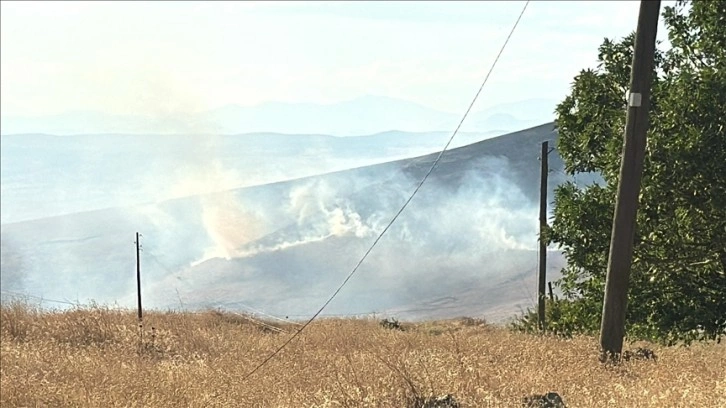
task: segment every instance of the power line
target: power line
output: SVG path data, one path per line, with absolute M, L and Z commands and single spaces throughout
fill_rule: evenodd
M 290 321 L 277 316 L 272 315 L 248 305 L 238 301 L 235 301 L 234 304 L 240 306 L 248 310 L 248 313 L 253 314 L 258 314 L 264 317 L 286 323 L 294 325 L 301 326 L 300 323 Z M 178 272 L 172 272 L 170 268 L 163 263 L 151 252 L 147 248 L 146 255 L 150 256 L 153 261 L 159 266 L 171 275 L 178 275 Z M 175 287 L 176 292 L 178 297 L 179 295 L 178 288 Z
M 255 368 L 242 378 L 242 382 L 246 380 L 264 366 L 278 354 L 317 318 L 348 282 L 381 239 L 409 204 L 433 171 L 443 155 L 448 148 L 464 122 L 482 91 L 522 17 L 529 4 L 530 0 L 527 0 L 492 64 L 482 83 L 459 123 L 444 147 L 439 153 L 429 169 L 409 197 L 377 237 L 352 270 L 340 285 L 318 311 L 286 341 L 264 360 L 259 364 Z
M 154 254 L 154 253 L 149 250 L 148 251 L 148 247 L 146 251 L 144 251 L 146 255 L 150 257 L 154 262 L 164 270 L 171 275 L 177 274 L 179 272 L 174 272 L 157 258 Z
M 65 300 L 58 300 L 45 298 L 41 296 L 33 295 L 25 293 L 16 292 L 4 290 L 0 290 L 0 292 L 11 296 L 28 298 L 29 299 L 35 299 L 42 303 L 51 303 L 64 304 L 76 306 L 80 306 L 83 304 L 79 303 Z
M 264 317 L 286 323 L 298 326 L 301 326 L 301 324 L 296 322 L 281 318 L 282 317 L 275 316 L 254 308 L 250 306 L 240 302 L 235 302 L 235 304 L 238 304 L 244 308 L 246 308 L 250 314 L 258 314 Z

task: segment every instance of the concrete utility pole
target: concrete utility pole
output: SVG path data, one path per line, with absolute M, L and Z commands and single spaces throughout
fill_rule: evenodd
M 544 331 L 546 328 L 545 316 L 546 282 L 546 244 L 543 238 L 543 234 L 547 226 L 547 199 L 548 163 L 548 141 L 543 141 L 541 147 L 541 175 L 540 198 L 540 205 L 539 220 L 540 224 L 539 241 L 539 260 L 538 283 L 538 325 L 540 330 Z
M 611 238 L 601 326 L 600 344 L 605 355 L 619 355 L 622 351 L 627 303 L 627 295 L 633 251 L 633 244 L 640 187 L 646 143 L 646 135 L 649 125 L 650 91 L 654 60 L 655 44 L 661 0 L 641 0 L 634 49 L 624 142 Z

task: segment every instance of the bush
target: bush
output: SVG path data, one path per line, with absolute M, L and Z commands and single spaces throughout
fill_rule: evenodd
M 602 311 L 599 305 L 590 303 L 583 299 L 572 301 L 564 299 L 546 300 L 545 307 L 545 318 L 546 332 L 564 337 L 571 337 L 575 334 L 584 334 L 593 335 L 598 334 Z M 538 314 L 536 308 L 529 308 L 511 322 L 509 327 L 516 331 L 531 333 L 537 333 L 541 331 L 538 324 Z

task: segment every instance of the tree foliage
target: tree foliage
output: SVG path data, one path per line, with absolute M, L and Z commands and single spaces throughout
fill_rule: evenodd
M 667 7 L 663 13 L 671 46 L 667 50 L 659 43 L 656 54 L 651 99 L 650 123 L 640 197 L 625 330 L 631 338 L 644 338 L 669 343 L 699 339 L 721 339 L 726 330 L 726 1 L 681 1 L 674 7 Z M 597 69 L 585 69 L 575 77 L 570 94 L 557 106 L 558 149 L 568 173 L 597 172 L 605 182 L 583 186 L 568 182 L 556 188 L 553 219 L 546 238 L 563 249 L 569 261 L 559 284 L 567 304 L 560 304 L 549 326 L 569 331 L 592 331 L 598 329 L 601 315 L 613 213 L 618 181 L 626 113 L 626 93 L 628 89 L 634 45 L 634 33 L 617 41 L 605 39 L 599 49 Z

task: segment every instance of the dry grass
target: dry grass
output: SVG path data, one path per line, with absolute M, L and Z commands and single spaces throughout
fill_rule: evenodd
M 668 348 L 646 345 L 656 351 L 658 361 L 634 361 L 615 366 L 600 365 L 596 339 L 583 337 L 569 340 L 521 334 L 489 326 L 471 319 L 404 326 L 406 331 L 388 330 L 372 320 L 325 320 L 316 322 L 260 372 L 243 382 L 243 376 L 290 336 L 291 326 L 286 334 L 263 328 L 238 315 L 214 312 L 200 314 L 152 313 L 145 316 L 143 343 L 134 313 L 96 308 L 55 313 L 41 312 L 21 303 L 1 306 L 0 405 L 4 407 L 231 407 L 407 407 L 415 396 L 451 394 L 465 407 L 519 407 L 525 395 L 556 390 L 570 407 L 726 407 L 726 344 Z

